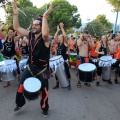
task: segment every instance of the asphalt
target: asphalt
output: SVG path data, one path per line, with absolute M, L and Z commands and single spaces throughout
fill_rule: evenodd
M 11 81 L 11 86 L 7 88 L 3 88 L 3 84 L 6 82 L 0 82 L 0 120 L 42 120 L 46 119 L 51 120 L 120 120 L 120 83 L 111 85 L 105 82 L 101 81 L 100 86 L 101 87 L 96 87 L 94 82 L 93 82 L 91 87 L 84 86 L 84 84 L 82 84 L 81 88 L 77 88 L 76 83 L 77 85 L 77 80 L 76 75 L 77 71 L 75 68 L 71 68 L 70 70 L 72 78 L 71 79 L 71 83 L 72 89 L 70 90 L 61 88 L 54 90 L 52 88 L 55 84 L 55 78 L 53 77 L 49 79 L 49 106 L 50 104 L 49 114 L 47 118 L 43 118 L 42 111 L 40 107 L 39 99 L 32 101 L 27 101 L 24 107 L 19 111 L 15 113 L 14 111 L 15 103 L 15 97 L 18 85 L 18 84 L 17 80 L 15 80 Z M 114 70 L 112 73 L 112 82 L 113 80 L 113 74 Z

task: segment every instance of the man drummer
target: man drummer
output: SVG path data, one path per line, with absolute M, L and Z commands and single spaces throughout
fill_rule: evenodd
M 20 39 L 21 35 L 15 37 L 14 35 L 15 29 L 14 31 L 13 26 L 10 26 L 8 29 L 8 36 L 5 35 L 2 31 L 6 24 L 4 24 L 1 26 L 0 33 L 1 34 L 3 39 L 5 40 L 3 44 L 3 49 L 2 54 L 3 54 L 5 59 L 9 59 L 13 58 L 13 60 L 16 53 L 15 52 L 15 43 Z M 11 85 L 9 80 L 3 87 L 5 88 Z M 19 73 L 20 75 L 19 69 L 17 69 L 18 75 L 18 82 L 19 80 Z M 17 64 L 17 61 L 16 62 Z
M 26 78 L 30 77 L 34 77 L 38 78 L 41 82 L 42 85 L 40 93 L 41 97 L 41 103 L 40 101 L 41 108 L 43 111 L 43 116 L 46 117 L 47 117 L 49 107 L 48 100 L 48 79 L 50 76 L 48 68 L 48 66 L 50 55 L 50 46 L 49 29 L 47 19 L 48 15 L 52 12 L 52 6 L 50 6 L 48 10 L 42 15 L 44 16 L 38 16 L 40 17 L 33 21 L 32 27 L 32 31 L 30 32 L 25 29 L 20 27 L 19 25 L 18 16 L 18 9 L 15 2 L 12 2 L 13 12 L 13 23 L 15 30 L 16 30 L 24 36 L 29 36 L 29 60 L 28 65 L 24 71 L 20 80 L 20 84 L 17 91 L 16 98 L 16 106 L 14 110 L 14 111 L 18 111 L 25 103 L 25 99 L 23 95 L 24 90 L 23 85 L 24 82 Z
M 56 52 L 57 50 L 57 55 L 62 55 L 62 56 L 64 60 L 64 64 L 65 70 L 69 83 L 68 90 L 71 90 L 71 86 L 70 81 L 71 77 L 68 64 L 67 62 L 68 56 L 67 51 L 68 53 L 68 36 L 67 36 L 65 31 L 64 28 L 64 24 L 62 22 L 58 25 L 60 26 L 57 26 L 57 30 L 54 37 L 54 41 L 55 41 L 57 45 L 57 48 Z M 56 78 L 56 86 L 52 88 L 54 89 L 59 88 L 59 82 L 57 78 L 57 75 Z M 58 34 L 60 31 L 61 30 L 62 31 L 62 35 L 58 35 Z
M 116 50 L 118 43 L 119 37 L 114 34 L 112 37 L 113 39 L 112 40 L 108 42 L 109 52 L 110 56 L 111 54 L 114 59 L 116 54 Z
M 69 52 L 72 53 L 76 52 L 76 47 L 75 49 L 76 42 L 75 37 L 72 36 L 70 41 L 69 44 Z
M 90 35 L 89 37 L 88 31 L 84 31 L 84 33 L 80 34 L 80 37 L 77 41 L 77 43 L 79 51 L 79 58 L 82 64 L 83 63 L 88 63 L 89 61 L 89 53 L 88 55 L 89 51 L 89 45 L 92 45 Z M 80 80 L 78 80 L 77 85 L 77 87 L 80 87 L 81 85 Z M 90 84 L 88 83 L 84 83 L 85 85 L 90 86 Z

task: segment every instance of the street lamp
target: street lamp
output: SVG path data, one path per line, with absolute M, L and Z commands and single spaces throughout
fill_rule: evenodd
M 116 34 L 116 29 L 118 17 L 119 11 L 117 10 L 115 23 L 114 25 L 113 34 Z M 119 2 L 120 2 L 120 0 L 116 0 Z

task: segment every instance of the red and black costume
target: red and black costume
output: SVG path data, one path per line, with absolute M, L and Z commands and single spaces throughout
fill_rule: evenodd
M 23 95 L 24 90 L 23 85 L 23 84 L 25 80 L 26 79 L 30 77 L 34 77 L 38 78 L 41 82 L 42 86 L 40 92 L 41 99 L 40 106 L 41 104 L 41 109 L 43 109 L 43 111 L 48 111 L 49 106 L 48 103 L 48 79 L 50 76 L 48 66 L 50 55 L 50 46 L 48 47 L 46 47 L 44 41 L 42 37 L 42 35 L 40 35 L 35 41 L 35 34 L 31 32 L 29 34 L 29 56 L 28 65 L 24 71 L 24 72 L 20 80 L 20 84 L 18 88 L 16 98 L 16 102 L 17 106 L 22 107 L 25 103 L 25 99 Z

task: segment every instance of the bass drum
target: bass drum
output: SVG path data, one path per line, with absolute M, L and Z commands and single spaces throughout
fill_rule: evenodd
M 87 82 L 90 83 L 88 82 L 93 82 L 95 78 L 96 74 L 96 66 L 94 64 L 88 63 L 84 63 L 78 66 L 79 73 L 79 77 L 80 81 L 87 83 Z

